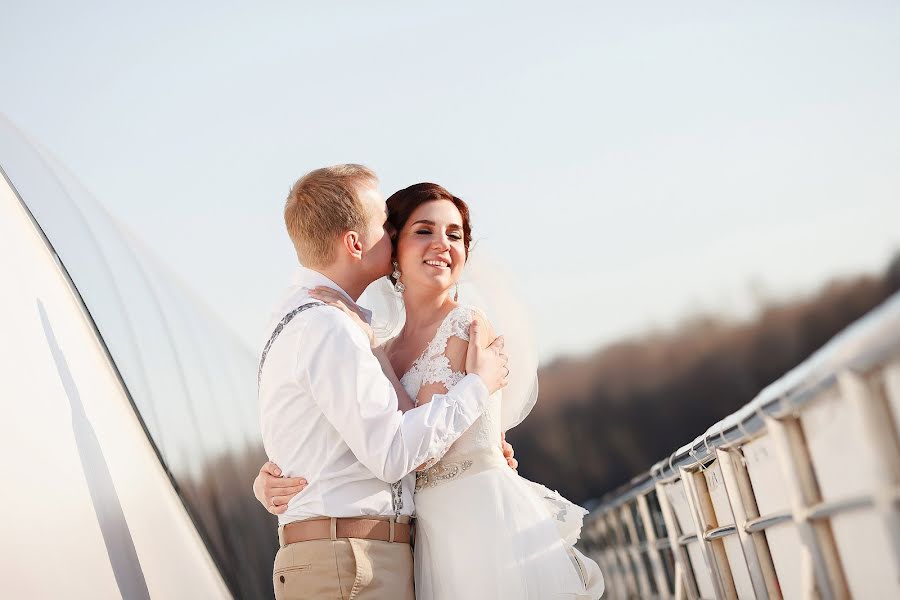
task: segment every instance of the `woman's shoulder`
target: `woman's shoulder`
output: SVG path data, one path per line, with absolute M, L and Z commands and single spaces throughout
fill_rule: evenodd
M 469 339 L 468 333 L 471 323 L 477 320 L 479 324 L 485 326 L 488 334 L 492 335 L 493 331 L 490 322 L 483 310 L 474 305 L 468 304 L 457 304 L 448 315 L 447 321 L 452 335 L 459 337 L 466 341 Z

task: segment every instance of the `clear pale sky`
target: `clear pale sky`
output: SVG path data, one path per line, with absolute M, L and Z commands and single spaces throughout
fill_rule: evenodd
M 542 358 L 582 352 L 624 335 L 670 325 L 700 309 L 741 316 L 751 313 L 761 293 L 778 299 L 810 291 L 834 275 L 880 271 L 900 244 L 900 4 L 893 2 L 453 2 L 17 2 L 2 0 L 0 27 L 0 111 L 52 150 L 115 215 L 148 243 L 254 346 L 273 302 L 296 261 L 283 227 L 281 208 L 290 183 L 309 169 L 338 162 L 364 162 L 380 174 L 385 195 L 418 181 L 436 181 L 470 202 L 479 248 L 507 267 L 535 315 Z

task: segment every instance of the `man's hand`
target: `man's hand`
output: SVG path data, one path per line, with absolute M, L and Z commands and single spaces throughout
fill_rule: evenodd
M 288 502 L 308 485 L 307 480 L 301 477 L 291 478 L 281 477 L 281 469 L 272 462 L 266 462 L 261 468 L 253 483 L 253 491 L 256 498 L 271 514 L 278 515 L 284 513 L 287 509 Z
M 517 470 L 518 465 L 518 461 L 514 457 L 514 450 L 512 445 L 506 440 L 505 435 L 505 431 L 501 435 L 501 447 L 505 458 L 510 468 Z
M 476 374 L 480 376 L 491 394 L 508 385 L 509 368 L 507 368 L 508 358 L 503 351 L 504 340 L 502 336 L 498 337 L 485 347 L 482 337 L 482 327 L 476 319 L 470 326 L 469 333 L 469 341 L 466 359 L 466 372 L 470 374 Z
M 330 306 L 337 308 L 347 314 L 351 319 L 363 332 L 368 338 L 372 349 L 376 348 L 378 343 L 372 327 L 365 321 L 364 314 L 361 310 L 358 305 L 349 301 L 342 295 L 333 289 L 323 286 L 319 286 L 309 292 L 310 296 L 317 300 L 321 301 Z

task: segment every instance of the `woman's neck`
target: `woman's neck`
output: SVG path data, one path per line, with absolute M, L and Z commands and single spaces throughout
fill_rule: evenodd
M 417 294 L 407 289 L 404 295 L 406 318 L 404 329 L 408 333 L 418 332 L 424 329 L 431 329 L 436 322 L 440 322 L 452 308 L 455 303 L 450 299 L 448 291 L 438 293 L 426 292 Z

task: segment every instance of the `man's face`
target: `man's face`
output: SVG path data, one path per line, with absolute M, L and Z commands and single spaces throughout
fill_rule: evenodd
M 362 203 L 367 212 L 368 221 L 365 233 L 365 243 L 362 261 L 362 266 L 371 278 L 370 282 L 389 275 L 392 270 L 391 260 L 392 254 L 392 244 L 386 228 L 387 218 L 387 208 L 384 198 L 376 186 L 367 186 L 360 191 L 359 196 Z

